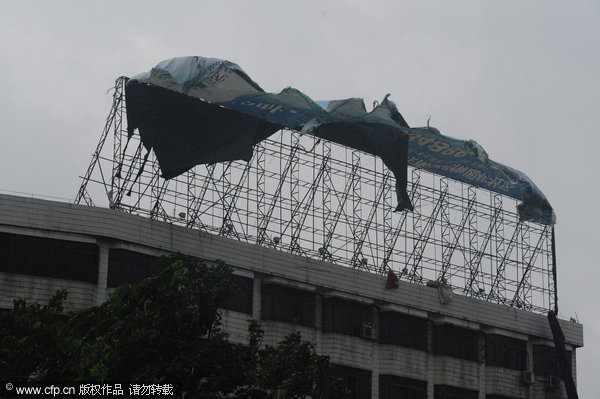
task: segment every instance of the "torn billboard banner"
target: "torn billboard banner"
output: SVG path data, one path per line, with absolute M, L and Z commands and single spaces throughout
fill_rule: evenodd
M 161 62 L 149 72 L 134 77 L 125 85 L 129 136 L 137 127 L 146 149 L 154 149 L 164 178 L 174 177 L 198 164 L 222 161 L 249 160 L 254 145 L 284 127 L 330 140 L 380 157 L 396 178 L 397 211 L 413 208 L 406 190 L 407 182 L 408 135 L 404 129 L 407 125 L 394 104 L 387 97 L 369 113 L 360 98 L 329 102 L 329 111 L 296 89 L 288 88 L 277 94 L 265 92 L 234 63 L 213 58 L 191 57 L 179 57 Z
M 236 64 L 218 59 L 198 57 L 180 57 L 163 61 L 150 71 L 130 79 L 126 86 L 128 129 L 130 136 L 137 127 L 146 149 L 153 148 L 165 178 L 175 177 L 198 164 L 237 160 L 250 160 L 254 145 L 284 127 L 339 143 L 378 156 L 392 172 L 396 180 L 397 210 L 413 209 L 407 193 L 407 164 L 515 198 L 522 201 L 518 208 L 520 219 L 545 224 L 553 224 L 555 220 L 554 212 L 542 193 L 525 174 L 490 160 L 484 150 L 473 140 L 463 141 L 444 136 L 432 128 L 410 128 L 394 104 L 387 96 L 368 113 L 362 99 L 355 98 L 323 102 L 315 102 L 297 89 L 287 88 L 278 93 L 267 93 Z
M 238 160 L 250 161 L 253 154 L 253 146 L 282 128 L 281 126 L 216 105 L 174 92 L 167 89 L 130 79 L 126 85 L 126 101 L 129 136 L 137 128 L 144 146 L 149 150 L 153 149 L 161 168 L 162 176 L 167 179 L 173 178 L 200 164 L 210 164 L 220 162 Z
M 476 142 L 472 140 L 461 140 L 442 135 L 436 128 L 411 128 L 409 140 L 409 165 L 492 191 L 523 201 L 517 206 L 520 220 L 550 225 L 555 223 L 556 219 L 553 209 L 544 195 L 531 180 L 524 173 L 491 160 L 485 150 Z

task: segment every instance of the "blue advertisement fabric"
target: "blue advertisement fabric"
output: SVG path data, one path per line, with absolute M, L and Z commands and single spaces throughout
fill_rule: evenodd
M 286 88 L 278 94 L 266 93 L 243 95 L 236 98 L 230 101 L 220 102 L 218 104 L 230 109 L 236 110 L 245 114 L 264 119 L 295 130 L 302 131 L 303 127 L 310 121 L 325 118 L 326 112 L 318 105 L 299 91 L 291 88 Z
M 198 164 L 218 160 L 248 160 L 253 146 L 277 130 L 284 127 L 339 143 L 380 157 L 396 178 L 397 210 L 413 210 L 407 192 L 407 164 L 422 169 L 521 200 L 518 210 L 521 220 L 545 224 L 555 224 L 555 217 L 552 208 L 543 194 L 524 173 L 490 160 L 486 152 L 473 140 L 464 141 L 445 136 L 433 128 L 410 128 L 388 95 L 370 111 L 366 109 L 363 100 L 358 98 L 316 102 L 298 90 L 289 87 L 278 93 L 267 93 L 236 64 L 219 59 L 199 57 L 179 57 L 163 61 L 150 71 L 133 77 L 126 87 L 126 96 L 130 134 L 137 128 L 147 148 L 154 148 L 164 176 L 175 176 Z M 223 117 L 223 110 L 228 110 L 226 121 Z M 187 116 L 182 117 L 181 112 L 185 107 Z
M 493 161 L 479 144 L 472 140 L 465 141 L 442 135 L 436 128 L 411 128 L 409 135 L 409 165 L 492 191 L 497 192 L 523 201 L 518 207 L 518 212 L 521 220 L 550 225 L 556 223 L 556 218 L 552 208 L 544 195 L 531 180 L 522 172 Z

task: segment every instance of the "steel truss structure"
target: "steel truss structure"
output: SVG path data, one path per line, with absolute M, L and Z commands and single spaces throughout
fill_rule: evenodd
M 556 283 L 553 276 L 551 227 L 519 221 L 516 211 L 517 200 L 410 167 L 408 189 L 414 205 L 414 212 L 394 212 L 395 200 L 394 177 L 378 157 L 310 136 L 284 129 L 256 146 L 251 162 L 238 161 L 198 166 L 169 181 L 160 177 L 160 168 L 152 152 L 147 153 L 137 134 L 128 139 L 125 125 L 124 77 L 116 80 L 112 106 L 99 142 L 76 198 L 76 203 L 94 204 L 91 198 L 106 199 L 111 208 L 294 254 L 380 274 L 392 269 L 403 280 L 421 284 L 433 281 L 451 286 L 454 293 L 541 313 L 556 308 Z

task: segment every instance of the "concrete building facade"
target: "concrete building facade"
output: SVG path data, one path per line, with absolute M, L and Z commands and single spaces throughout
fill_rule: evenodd
M 543 315 L 446 292 L 440 287 L 431 287 L 400 281 L 398 289 L 386 289 L 386 277 L 194 230 L 109 209 L 5 195 L 0 196 L 0 308 L 10 308 L 15 297 L 44 302 L 60 287 L 70 291 L 65 310 L 79 309 L 102 303 L 116 286 L 138 280 L 152 273 L 151 259 L 168 253 L 179 252 L 210 261 L 221 259 L 233 267 L 242 291 L 223 308 L 223 325 L 233 341 L 246 343 L 248 319 L 259 319 L 265 331 L 264 344 L 274 345 L 294 330 L 316 344 L 317 352 L 329 356 L 337 373 L 351 389 L 354 398 L 532 398 L 566 398 L 566 392 L 560 376 L 550 328 Z M 560 320 L 571 361 L 572 372 L 576 377 L 576 349 L 583 346 L 583 328 L 577 322 Z

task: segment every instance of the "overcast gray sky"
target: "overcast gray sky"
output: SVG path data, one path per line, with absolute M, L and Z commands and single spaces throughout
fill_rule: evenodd
M 577 317 L 584 325 L 585 347 L 577 352 L 580 397 L 594 397 L 600 390 L 597 368 L 600 364 L 600 273 L 594 253 L 599 243 L 598 183 L 600 136 L 600 1 L 268 1 L 174 2 L 157 1 L 0 1 L 0 189 L 73 199 L 103 127 L 112 100 L 106 93 L 118 76 L 129 76 L 148 70 L 165 58 L 196 54 L 235 61 L 267 91 L 277 91 L 291 85 L 315 99 L 363 97 L 368 104 L 389 92 L 410 126 L 425 126 L 427 118 L 444 134 L 478 141 L 495 160 L 526 172 L 545 193 L 558 215 L 556 227 L 561 318 Z

